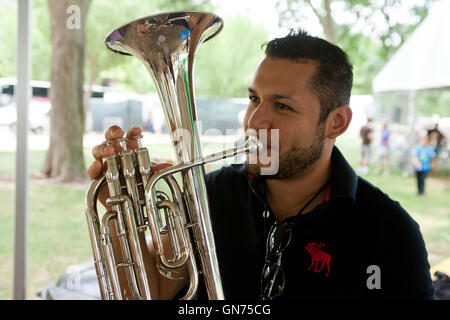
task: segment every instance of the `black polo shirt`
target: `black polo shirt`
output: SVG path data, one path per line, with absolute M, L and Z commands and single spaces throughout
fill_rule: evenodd
M 426 248 L 418 225 L 400 205 L 367 181 L 357 176 L 338 149 L 334 147 L 331 158 L 332 166 L 331 187 L 326 201 L 307 213 L 288 219 L 294 219 L 294 231 L 292 240 L 282 257 L 282 267 L 285 273 L 286 285 L 280 299 L 342 299 L 375 298 L 426 299 L 433 298 L 434 291 L 429 270 Z M 244 164 L 227 166 L 208 174 L 206 179 L 211 211 L 215 241 L 224 291 L 225 299 L 259 299 L 261 276 L 265 253 L 266 234 L 274 221 L 273 214 L 268 218 L 263 217 L 265 202 L 258 186 L 261 180 L 251 178 L 245 171 Z M 199 299 L 204 298 L 206 293 L 200 292 Z

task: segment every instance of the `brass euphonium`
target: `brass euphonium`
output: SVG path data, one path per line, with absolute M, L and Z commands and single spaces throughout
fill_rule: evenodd
M 117 53 L 136 56 L 144 64 L 154 81 L 161 100 L 178 163 L 151 175 L 151 163 L 148 150 L 141 145 L 140 137 L 135 137 L 140 144 L 137 150 L 126 150 L 126 139 L 121 139 L 123 149 L 119 154 L 102 159 L 107 163 L 106 175 L 92 181 L 86 195 L 86 213 L 97 275 L 102 299 L 152 299 L 142 251 L 148 249 L 141 246 L 139 239 L 149 229 L 155 250 L 157 270 L 170 278 L 176 269 L 186 265 L 189 271 L 189 287 L 183 299 L 192 299 L 198 290 L 199 274 L 202 274 L 209 299 L 224 299 L 215 247 L 205 183 L 204 164 L 240 154 L 257 150 L 258 143 L 256 138 L 249 138 L 244 145 L 203 157 L 199 138 L 192 77 L 194 55 L 199 45 L 214 36 L 222 29 L 223 21 L 214 14 L 201 12 L 169 12 L 142 18 L 125 25 L 109 34 L 105 41 L 106 47 Z M 106 183 L 110 194 L 107 203 L 112 209 L 100 218 L 97 209 L 97 199 L 99 191 Z M 161 241 L 161 233 L 169 233 L 174 258 L 168 259 Z M 115 222 L 120 247 L 112 248 L 110 221 Z M 162 178 L 168 185 L 171 195 L 156 189 L 155 185 Z M 127 284 L 119 280 L 118 268 L 125 269 Z M 123 261 L 116 261 L 114 250 L 120 250 Z M 181 174 L 182 188 L 174 177 L 175 172 Z

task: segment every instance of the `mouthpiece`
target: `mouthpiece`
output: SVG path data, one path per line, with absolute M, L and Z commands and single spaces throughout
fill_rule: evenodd
M 245 146 L 247 149 L 248 147 L 248 153 L 255 154 L 257 153 L 258 149 L 262 149 L 262 145 L 261 143 L 256 136 L 249 136 L 246 141 Z

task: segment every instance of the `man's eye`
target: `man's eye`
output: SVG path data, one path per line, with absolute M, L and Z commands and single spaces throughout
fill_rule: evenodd
M 249 96 L 249 98 L 250 102 L 254 103 L 258 103 L 259 101 L 258 97 L 254 96 Z
M 286 110 L 292 110 L 292 108 L 282 103 L 276 103 L 276 105 L 277 109 Z

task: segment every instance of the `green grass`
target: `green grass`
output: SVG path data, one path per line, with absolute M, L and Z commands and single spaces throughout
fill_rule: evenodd
M 30 184 L 30 197 L 28 223 L 28 257 L 27 280 L 27 299 L 35 299 L 37 292 L 56 279 L 72 264 L 77 264 L 92 259 L 90 244 L 84 213 L 84 196 L 87 186 L 65 185 L 51 185 L 34 180 Z M 430 263 L 434 265 L 450 255 L 450 184 L 447 177 L 430 177 L 427 181 L 427 195 L 421 199 L 416 196 L 415 181 L 414 177 L 403 178 L 400 173 L 393 171 L 389 177 L 370 174 L 364 178 L 380 188 L 392 198 L 398 200 L 402 205 L 420 225 L 428 250 Z M 0 179 L 0 244 L 0 299 L 12 299 L 14 220 L 14 186 L 11 178 Z M 356 165 L 359 154 L 359 140 L 346 138 L 339 140 L 338 144 L 352 166 Z M 14 177 L 15 154 L 11 152 L 0 152 L 0 177 Z M 30 171 L 39 171 L 45 158 L 45 151 L 31 151 L 30 156 Z M 162 158 L 170 158 L 173 154 L 171 147 L 164 145 L 153 145 L 150 152 Z M 93 160 L 89 149 L 85 149 L 86 166 Z M 205 153 L 216 151 L 218 149 L 208 146 Z M 217 168 L 218 164 L 207 167 L 211 170 Z
M 14 152 L 0 152 L 0 177 L 3 175 L 11 175 L 14 173 L 15 167 L 16 156 Z M 45 160 L 45 151 L 32 151 L 29 155 L 29 167 L 31 172 L 39 171 L 41 167 Z
M 86 223 L 84 216 L 83 201 L 85 190 L 78 187 L 36 185 L 32 184 L 30 188 L 30 197 L 28 219 L 28 257 L 27 280 L 27 298 L 31 299 L 36 298 L 36 292 L 46 286 L 50 281 L 54 280 L 70 265 L 91 259 L 89 238 Z M 0 189 L 0 200 L 2 207 L 0 214 L 0 265 L 0 299 L 10 299 L 12 294 L 13 262 L 14 218 L 14 190 L 10 187 Z

